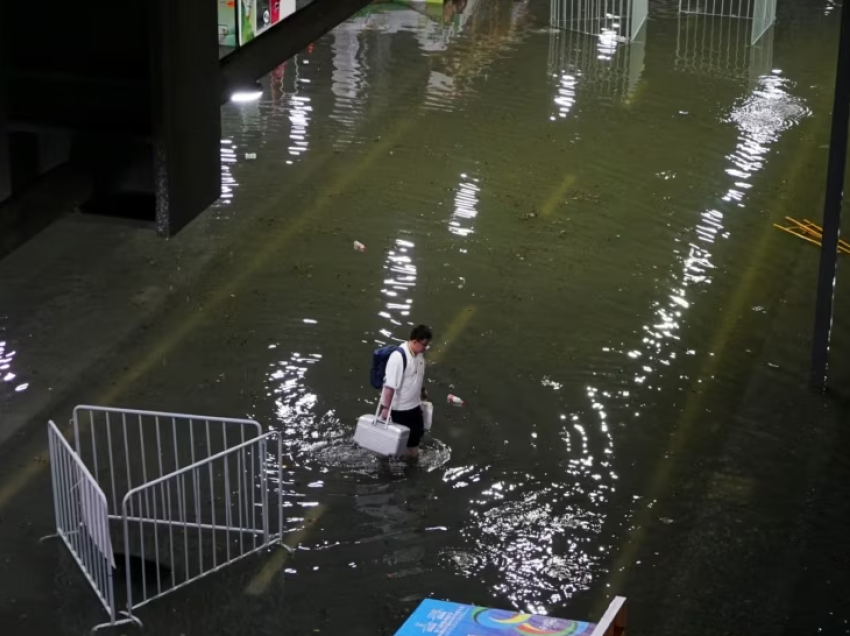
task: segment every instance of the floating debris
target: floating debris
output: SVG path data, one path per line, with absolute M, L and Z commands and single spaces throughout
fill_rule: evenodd
M 801 222 L 789 217 L 784 218 L 792 224 L 788 226 L 784 226 L 774 223 L 773 225 L 779 229 L 820 247 L 823 235 L 823 231 L 821 227 L 814 223 L 806 219 Z M 838 253 L 850 254 L 850 243 L 839 239 Z
M 462 407 L 466 404 L 464 400 L 459 397 L 452 394 L 447 395 L 447 402 L 453 406 Z

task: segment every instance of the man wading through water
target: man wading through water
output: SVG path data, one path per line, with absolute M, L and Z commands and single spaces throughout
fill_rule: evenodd
M 427 399 L 427 394 L 423 387 L 425 371 L 424 353 L 428 347 L 432 338 L 432 332 L 427 326 L 419 325 L 412 330 L 409 340 L 392 353 L 388 359 L 382 392 L 380 417 L 385 420 L 392 405 L 392 422 L 409 428 L 410 433 L 407 445 L 407 457 L 413 459 L 418 458 L 420 441 L 424 434 L 424 421 L 421 401 Z

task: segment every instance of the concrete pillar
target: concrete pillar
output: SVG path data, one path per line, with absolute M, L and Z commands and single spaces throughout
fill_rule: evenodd
M 11 170 L 8 143 L 8 132 L 2 101 L 2 95 L 0 95 L 0 203 L 11 196 Z
M 174 234 L 220 197 L 220 144 L 221 136 L 219 90 L 220 84 L 217 33 L 217 4 L 208 0 L 149 0 L 152 6 L 151 25 L 151 53 L 153 168 L 157 232 L 166 236 Z
M 2 46 L 0 46 L 0 203 L 11 196 L 11 170 L 8 143 L 8 126 L 5 111 L 5 91 L 6 79 L 4 71 Z M 0 7 L 0 20 L 2 20 L 4 11 Z M 0 38 L 3 37 L 2 27 L 0 29 Z

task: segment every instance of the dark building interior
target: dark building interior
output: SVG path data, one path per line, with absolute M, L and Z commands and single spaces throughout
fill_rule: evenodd
M 216 6 L 211 0 L 154 0 L 133 6 L 131 18 L 93 6 L 49 0 L 40 7 L 37 28 L 20 28 L 32 21 L 33 11 L 23 3 L 4 3 L 0 20 L 0 206 L 0 255 L 8 252 L 69 210 L 129 218 L 154 228 L 162 236 L 172 236 L 217 199 L 220 192 L 220 106 L 235 89 L 252 82 L 366 5 L 366 0 L 315 0 L 223 59 L 219 59 Z

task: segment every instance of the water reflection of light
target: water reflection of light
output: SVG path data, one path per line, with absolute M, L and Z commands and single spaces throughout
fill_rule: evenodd
M 14 391 L 19 393 L 24 391 L 29 387 L 29 383 L 25 382 L 21 382 L 17 374 L 14 370 L 12 364 L 16 355 L 16 351 L 10 350 L 7 341 L 0 340 L 0 381 L 13 388 Z
M 227 205 L 232 203 L 236 186 L 238 185 L 233 175 L 231 166 L 237 162 L 236 151 L 232 139 L 223 139 L 221 142 L 220 156 L 221 162 L 221 186 L 220 205 Z
M 576 98 L 576 94 L 579 78 L 579 71 L 561 71 L 559 75 L 554 75 L 557 80 L 556 93 L 554 100 L 557 110 L 556 115 L 552 115 L 550 118 L 553 122 L 558 118 L 566 118 L 575 104 Z
M 417 269 L 412 257 L 414 247 L 414 243 L 404 239 L 397 239 L 393 249 L 388 251 L 383 267 L 385 275 L 381 292 L 385 299 L 385 304 L 379 315 L 390 323 L 390 327 L 383 327 L 379 333 L 385 340 L 376 340 L 380 345 L 389 340 L 403 341 L 408 334 L 399 332 L 394 334 L 394 329 L 410 322 L 409 318 L 413 304 L 412 292 L 417 280 Z
M 317 401 L 317 396 L 309 390 L 304 381 L 305 376 L 310 366 L 321 360 L 321 354 L 302 355 L 298 353 L 292 353 L 290 358 L 273 364 L 269 377 L 270 390 L 275 397 L 276 413 L 280 428 L 289 446 L 303 441 L 305 431 L 309 431 L 314 421 L 313 410 Z M 312 431 L 307 437 L 315 437 L 316 432 Z
M 448 225 L 449 231 L 458 236 L 466 237 L 474 233 L 474 221 L 478 214 L 479 192 L 478 179 L 468 177 L 466 174 L 462 174 L 460 183 L 455 194 L 454 207 Z
M 577 483 L 576 479 L 591 486 L 598 481 L 584 476 L 593 471 L 593 461 L 584 461 L 568 467 L 569 478 L 545 479 L 522 473 L 510 474 L 482 489 L 477 497 L 470 502 L 470 523 L 461 531 L 469 546 L 463 550 L 446 550 L 444 555 L 458 571 L 470 578 L 479 578 L 486 573 L 499 572 L 492 592 L 506 597 L 516 609 L 546 615 L 552 607 L 559 606 L 580 591 L 588 589 L 593 577 L 594 566 L 603 554 L 593 544 L 602 527 L 603 518 L 595 509 L 600 507 L 604 500 L 602 496 L 589 501 L 584 486 Z
M 310 63 L 308 58 L 297 55 L 292 60 L 292 66 L 294 73 L 294 92 L 288 95 L 288 102 L 289 118 L 291 125 L 288 152 L 293 158 L 288 163 L 301 156 L 308 150 L 308 133 L 313 111 L 310 97 L 302 93 L 310 83 L 310 79 L 305 76 Z
M 693 381 L 672 369 L 678 355 L 696 355 L 693 349 L 683 350 L 679 342 L 685 322 L 685 314 L 694 304 L 696 289 L 712 283 L 711 273 L 714 268 L 711 250 L 719 238 L 727 238 L 731 235 L 725 224 L 729 215 L 744 207 L 747 193 L 751 191 L 753 175 L 764 167 L 770 147 L 779 139 L 781 132 L 796 124 L 810 113 L 803 102 L 787 93 L 788 81 L 776 72 L 761 78 L 756 89 L 731 110 L 728 120 L 738 127 L 740 133 L 735 151 L 727 157 L 731 165 L 726 171 L 733 181 L 716 208 L 710 208 L 699 214 L 692 239 L 683 247 L 677 247 L 674 252 L 682 265 L 681 271 L 670 282 L 665 299 L 652 302 L 653 320 L 643 327 L 643 336 L 640 346 L 618 350 L 606 347 L 605 351 L 614 351 L 636 363 L 632 381 L 645 390 L 661 390 L 660 376 L 666 371 L 688 385 Z M 643 405 L 640 394 L 622 390 L 608 395 L 595 388 L 600 412 L 604 413 L 602 403 L 619 404 L 621 412 L 639 417 Z M 667 180 L 675 175 L 663 172 L 658 176 Z
M 334 96 L 334 105 L 330 118 L 340 123 L 343 129 L 342 133 L 336 137 L 339 143 L 349 143 L 352 138 L 352 130 L 361 113 L 362 107 L 362 97 L 361 92 L 365 77 L 361 70 L 359 34 L 363 27 L 355 22 L 348 21 L 338 26 L 332 31 L 333 39 L 332 49 L 333 55 L 333 66 L 331 90 Z
M 597 50 L 597 59 L 604 61 L 611 61 L 617 50 L 618 45 L 623 39 L 618 35 L 619 31 L 619 23 L 615 23 L 612 27 L 604 27 L 598 35 Z
M 684 323 L 684 313 L 693 303 L 694 288 L 712 283 L 711 272 L 714 268 L 711 247 L 721 238 L 728 238 L 730 234 L 725 225 L 727 216 L 736 209 L 744 207 L 747 193 L 752 189 L 752 176 L 764 167 L 770 148 L 779 138 L 781 133 L 810 114 L 801 100 L 790 95 L 787 90 L 788 81 L 776 71 L 761 78 L 755 90 L 731 111 L 727 119 L 738 127 L 740 134 L 736 148 L 727 158 L 731 165 L 725 170 L 733 182 L 722 196 L 718 208 L 710 208 L 700 213 L 694 232 L 694 237 L 684 249 L 677 248 L 676 253 L 682 264 L 682 272 L 672 283 L 666 300 L 653 302 L 655 318 L 651 324 L 644 327 L 643 351 L 638 352 L 644 361 L 633 379 L 636 383 L 654 387 L 648 381 L 651 375 L 662 367 L 669 366 L 676 357 L 676 347 L 664 344 L 677 342 Z
M 509 473 L 491 477 L 487 485 L 478 486 L 483 473 L 494 470 L 489 466 L 457 466 L 445 471 L 443 480 L 454 489 L 468 489 L 474 492 L 469 505 L 471 521 L 460 531 L 465 540 L 464 548 L 444 550 L 443 557 L 456 569 L 469 578 L 494 577 L 493 592 L 506 597 L 516 609 L 541 614 L 560 606 L 578 592 L 588 589 L 600 568 L 600 560 L 606 556 L 608 548 L 599 544 L 599 538 L 617 478 L 613 468 L 613 441 L 603 400 L 608 395 L 588 387 L 588 407 L 581 412 L 563 413 L 558 418 L 559 437 L 564 449 L 559 471 L 554 474 Z M 545 375 L 540 383 L 558 393 L 563 384 Z M 532 431 L 532 449 L 540 437 Z

